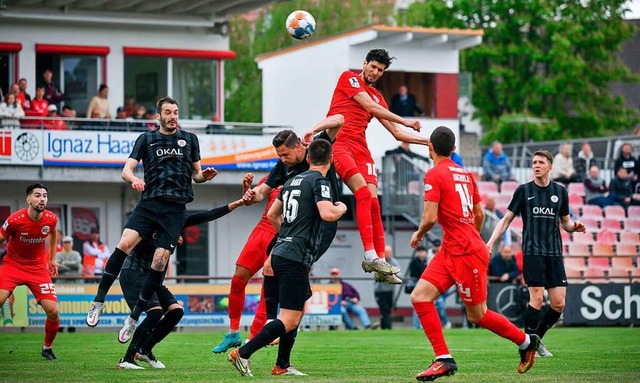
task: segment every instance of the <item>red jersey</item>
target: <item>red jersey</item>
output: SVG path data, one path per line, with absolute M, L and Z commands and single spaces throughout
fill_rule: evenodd
M 270 208 L 274 202 L 278 195 L 280 190 L 280 186 L 276 188 L 271 190 L 268 196 L 268 202 L 260 220 L 256 226 L 262 229 L 267 230 L 277 235 L 277 231 L 276 229 L 268 218 L 267 214 Z M 268 177 L 268 175 L 259 180 L 258 186 L 259 185 L 265 182 Z
M 439 204 L 438 213 L 438 221 L 444 231 L 442 248 L 451 255 L 462 255 L 474 252 L 479 248 L 486 246 L 475 227 L 474 223 L 473 206 L 481 200 L 475 181 L 470 173 L 457 165 L 448 158 L 440 162 L 425 175 L 424 196 L 424 201 L 431 201 Z
M 36 221 L 32 220 L 28 214 L 28 207 L 15 212 L 9 216 L 0 229 L 0 234 L 8 240 L 7 251 L 4 260 L 20 264 L 30 264 L 28 265 L 42 264 L 44 258 L 49 259 L 49 256 L 45 257 L 45 243 L 51 231 L 56 230 L 58 220 L 55 214 L 49 210 L 45 210 L 40 220 Z
M 49 103 L 44 99 L 40 100 L 34 99 L 31 102 L 31 108 L 27 111 L 24 112 L 28 116 L 47 116 L 48 114 L 48 109 Z
M 344 123 L 338 133 L 336 140 L 336 144 L 342 145 L 347 144 L 357 144 L 367 148 L 365 132 L 373 115 L 365 110 L 363 106 L 353 99 L 355 95 L 361 92 L 366 92 L 377 103 L 387 109 L 389 109 L 382 95 L 374 88 L 366 84 L 358 74 L 350 71 L 345 71 L 339 78 L 332 97 L 329 111 L 327 116 L 338 114 L 344 115 Z

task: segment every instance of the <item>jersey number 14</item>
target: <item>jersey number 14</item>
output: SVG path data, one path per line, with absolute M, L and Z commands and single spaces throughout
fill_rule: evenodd
M 464 217 L 468 217 L 472 214 L 473 204 L 473 199 L 468 190 L 467 184 L 455 183 L 455 191 L 459 194 L 461 205 L 462 213 Z

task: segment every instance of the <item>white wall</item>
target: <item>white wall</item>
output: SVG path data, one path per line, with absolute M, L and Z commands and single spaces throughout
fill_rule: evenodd
M 35 44 L 49 44 L 107 46 L 111 48 L 110 53 L 107 57 L 107 82 L 110 89 L 109 98 L 111 109 L 111 115 L 116 115 L 116 108 L 124 103 L 124 63 L 123 46 L 154 48 L 214 50 L 229 50 L 229 38 L 208 33 L 202 28 L 139 26 L 81 24 L 74 22 L 17 21 L 12 19 L 4 19 L 0 26 L 0 35 L 3 41 L 22 43 L 23 47 L 19 57 L 19 76 L 28 79 L 28 92 L 34 97 L 36 82 L 40 81 L 42 74 L 36 74 L 36 63 Z

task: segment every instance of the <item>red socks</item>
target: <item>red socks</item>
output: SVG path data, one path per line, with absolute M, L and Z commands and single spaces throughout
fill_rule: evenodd
M 234 275 L 231 282 L 230 292 L 228 298 L 228 315 L 230 319 L 230 330 L 239 330 L 241 316 L 245 301 L 245 290 L 247 283 L 238 276 Z
M 261 289 L 261 294 L 259 304 L 250 329 L 250 334 L 251 338 L 255 337 L 260 331 L 264 326 L 267 320 L 266 307 L 266 303 L 264 293 L 264 289 Z
M 60 326 L 59 321 L 55 322 L 50 321 L 52 320 L 46 319 L 45 326 L 45 335 L 44 346 L 47 347 L 51 347 L 53 343 L 58 332 L 58 330 Z
M 358 228 L 365 251 L 372 250 L 374 249 L 373 227 L 372 222 L 372 209 L 371 204 L 372 200 L 370 190 L 365 186 L 364 186 L 354 192 L 354 194 L 356 205 L 356 220 Z
M 385 248 L 385 234 L 382 220 L 380 204 L 378 198 L 371 197 L 371 210 L 372 230 L 374 246 L 376 252 L 380 258 L 384 258 Z
M 509 321 L 506 317 L 490 310 L 487 311 L 481 320 L 477 324 L 482 327 L 489 330 L 502 337 L 511 341 L 519 346 L 526 340 L 526 334 Z
M 444 339 L 441 322 L 434 305 L 432 302 L 415 302 L 413 305 L 422 325 L 424 331 L 434 350 L 436 356 L 438 356 L 450 354 L 446 343 Z

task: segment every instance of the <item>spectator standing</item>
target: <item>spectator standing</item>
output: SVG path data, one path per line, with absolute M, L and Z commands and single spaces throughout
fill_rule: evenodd
M 608 194 L 609 190 L 605 180 L 599 176 L 599 168 L 594 165 L 590 167 L 588 177 L 584 180 L 585 190 L 585 200 L 588 205 L 597 205 L 603 208 L 607 206 L 614 205 L 617 203 L 613 200 L 612 195 Z
M 100 234 L 98 229 L 94 227 L 91 229 L 90 240 L 83 242 L 83 275 L 89 277 L 97 276 L 98 277 L 103 276 L 104 268 L 111 253 L 108 247 L 100 241 Z
M 492 144 L 492 148 L 486 153 L 483 159 L 483 172 L 482 179 L 486 181 L 493 181 L 499 184 L 504 181 L 512 180 L 511 171 L 511 167 L 508 156 L 503 152 L 502 145 L 499 141 L 494 141 Z
M 392 323 L 391 314 L 393 307 L 393 299 L 395 291 L 395 286 L 392 284 L 384 283 L 376 281 L 374 287 L 374 292 L 375 298 L 380 310 L 381 319 L 380 320 L 380 325 L 381 329 L 392 329 Z M 385 260 L 391 265 L 399 268 L 400 266 L 398 262 L 393 256 L 393 252 L 391 246 L 385 246 Z
M 52 70 L 48 69 L 43 72 L 43 80 L 40 86 L 44 87 L 44 99 L 50 104 L 55 104 L 58 106 L 64 99 L 64 95 L 61 91 L 59 87 L 53 80 L 53 75 Z
M 22 78 L 18 80 L 19 92 L 18 97 L 17 97 L 21 104 L 24 110 L 30 109 L 31 97 L 27 92 L 26 90 L 27 86 L 27 80 L 24 78 Z
M 410 116 L 412 117 L 417 115 L 421 116 L 425 115 L 422 109 L 417 106 L 417 102 L 416 97 L 412 94 L 408 92 L 408 88 L 406 85 L 402 85 L 399 87 L 398 94 L 392 97 L 390 108 L 391 112 L 404 117 Z
M 45 87 L 39 84 L 36 88 L 36 94 L 35 99 L 32 100 L 30 109 L 26 111 L 26 116 L 47 116 L 49 103 L 44 97 L 45 95 Z
M 3 127 L 13 127 L 18 128 L 20 127 L 20 123 L 18 119 L 24 117 L 25 113 L 16 98 L 16 94 L 10 93 L 6 95 L 4 102 L 0 103 L 0 116 L 1 122 Z
M 555 157 L 553 161 L 552 174 L 552 180 L 565 184 L 581 181 L 579 177 L 575 172 L 573 165 L 573 160 L 571 156 L 571 145 L 567 144 L 562 144 L 560 151 Z
M 640 174 L 640 162 L 632 154 L 632 148 L 630 143 L 624 143 L 622 146 L 620 155 L 616 160 L 614 166 L 614 170 L 617 175 L 619 168 L 625 168 L 627 172 L 627 178 L 629 178 L 631 182 L 632 191 L 634 190 L 638 180 L 638 174 Z
M 581 145 L 581 149 L 578 154 L 574 162 L 574 167 L 576 175 L 583 181 L 589 176 L 589 170 L 594 163 L 594 155 L 592 151 L 589 143 L 585 142 Z
M 492 257 L 489 266 L 489 281 L 504 283 L 515 283 L 519 281 L 520 272 L 513 254 L 512 246 L 502 244 L 500 247 L 499 253 Z
M 347 330 L 357 330 L 358 328 L 353 323 L 351 319 L 350 314 L 356 315 L 365 329 L 369 329 L 371 327 L 371 323 L 367 311 L 360 303 L 360 296 L 357 290 L 351 284 L 344 282 L 340 276 L 340 271 L 338 268 L 334 268 L 330 271 L 333 283 L 340 283 L 342 286 L 342 297 L 341 312 L 343 321 Z
M 57 252 L 55 258 L 59 268 L 59 276 L 81 276 L 82 264 L 82 258 L 79 252 L 73 250 L 73 238 L 70 236 L 66 236 L 62 238 L 62 250 Z M 76 279 L 75 282 L 80 283 L 81 279 Z
M 110 119 L 109 105 L 108 96 L 109 89 L 107 85 L 101 84 L 99 88 L 98 94 L 91 99 L 87 112 L 86 117 L 91 118 Z

